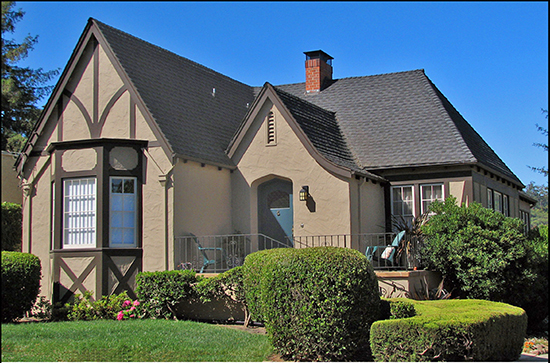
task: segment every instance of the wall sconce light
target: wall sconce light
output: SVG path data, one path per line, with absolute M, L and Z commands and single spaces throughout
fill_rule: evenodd
M 299 193 L 299 200 L 302 201 L 307 201 L 309 197 L 309 187 L 307 186 L 302 186 L 302 188 Z

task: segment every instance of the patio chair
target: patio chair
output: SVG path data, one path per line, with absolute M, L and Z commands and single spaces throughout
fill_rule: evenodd
M 380 260 L 385 262 L 385 265 L 394 266 L 396 265 L 395 256 L 400 243 L 404 236 L 406 231 L 400 231 L 396 236 L 391 244 L 387 247 L 383 251 L 380 256 Z
M 204 269 L 210 265 L 214 265 L 218 262 L 216 259 L 216 251 L 220 251 L 220 257 L 223 261 L 224 252 L 222 248 L 220 247 L 203 247 L 200 243 L 197 237 L 193 235 L 191 235 L 194 241 L 197 245 L 197 247 L 199 251 L 203 257 L 203 265 L 200 270 L 199 273 L 203 273 Z M 206 251 L 213 251 L 214 257 L 213 259 L 209 258 Z

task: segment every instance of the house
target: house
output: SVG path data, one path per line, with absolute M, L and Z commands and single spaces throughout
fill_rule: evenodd
M 1 202 L 5 202 L 14 203 L 21 205 L 22 201 L 22 192 L 19 186 L 19 180 L 16 172 L 13 167 L 18 154 L 2 150 L 2 157 L 1 161 L 2 167 Z
M 183 236 L 263 236 L 273 241 L 290 243 L 309 236 L 350 236 L 344 246 L 362 249 L 352 236 L 391 232 L 391 215 L 411 218 L 427 211 L 429 203 L 453 195 L 461 204 L 475 201 L 513 217 L 529 216 L 529 204 L 520 196 L 524 185 L 438 90 L 422 70 L 340 79 L 332 78 L 332 57 L 320 50 L 305 53 L 305 82 L 276 86 L 267 82 L 261 87 L 249 86 L 90 18 L 16 165 L 23 187 L 23 251 L 40 256 L 43 268 L 42 294 L 65 302 L 73 292 L 94 291 L 96 297 L 133 289 L 137 272 L 174 269 L 180 262 L 175 251 L 182 248 L 176 241 Z

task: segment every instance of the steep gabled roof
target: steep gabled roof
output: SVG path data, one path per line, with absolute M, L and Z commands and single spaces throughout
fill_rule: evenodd
M 276 87 L 325 109 L 334 112 L 350 149 L 364 168 L 370 171 L 393 168 L 438 165 L 471 164 L 479 163 L 498 172 L 518 184 L 523 184 L 470 125 L 464 119 L 426 76 L 423 70 L 410 71 L 370 76 L 345 78 L 334 80 L 327 88 L 316 94 L 305 94 L 305 83 L 282 85 Z
M 305 100 L 295 96 L 280 89 L 274 88 L 277 94 L 317 150 L 327 159 L 339 165 L 344 166 L 352 170 L 357 171 L 362 169 L 356 162 L 345 140 L 341 131 L 334 112 L 328 111 L 313 104 Z
M 254 99 L 253 88 L 230 78 L 192 61 L 93 19 L 116 56 L 176 154 L 180 156 L 230 167 L 232 163 L 224 151 L 247 111 L 247 107 Z

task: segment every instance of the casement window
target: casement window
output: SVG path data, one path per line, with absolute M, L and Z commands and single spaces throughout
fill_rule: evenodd
M 520 210 L 520 218 L 524 223 L 524 233 L 527 235 L 530 229 L 530 213 L 522 210 Z
M 137 196 L 136 192 L 137 186 L 137 179 L 133 177 L 110 177 L 110 247 L 136 247 L 137 215 Z
M 502 193 L 495 191 L 493 192 L 494 210 L 502 213 L 503 213 L 503 197 Z
M 493 190 L 489 188 L 487 188 L 487 208 L 490 209 L 494 209 L 493 198 Z
M 442 182 L 437 184 L 428 184 L 420 186 L 421 192 L 421 213 L 423 214 L 429 212 L 429 206 L 433 201 L 437 200 L 442 201 L 444 200 L 443 195 L 443 186 Z
M 63 179 L 63 248 L 91 248 L 96 247 L 96 221 L 97 197 L 96 178 L 80 178 L 76 179 Z
M 501 193 L 487 187 L 487 208 L 492 209 L 499 212 L 503 214 L 508 218 L 510 214 L 509 209 L 509 199 L 508 195 Z
M 414 207 L 413 186 L 396 186 L 392 188 L 392 214 L 395 216 L 401 216 L 408 220 L 414 218 Z
M 509 199 L 508 195 L 504 194 L 503 195 L 503 214 L 507 217 L 511 216 L 510 215 L 509 208 Z

